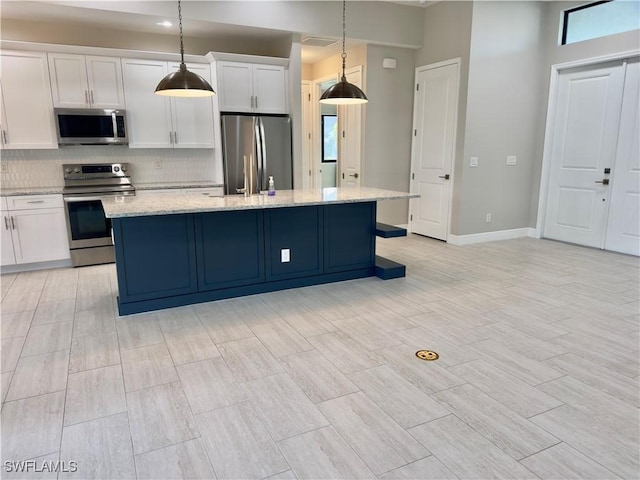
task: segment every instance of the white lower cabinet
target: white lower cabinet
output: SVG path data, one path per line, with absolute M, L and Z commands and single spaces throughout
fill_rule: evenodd
M 4 223 L 2 227 L 0 238 L 1 244 L 1 266 L 10 265 L 14 265 L 16 261 L 13 243 L 10 219 L 8 212 L 3 210 L 2 213 Z
M 2 265 L 24 264 L 68 259 L 70 257 L 63 201 L 61 195 L 32 195 L 7 197 L 7 208 L 2 210 Z

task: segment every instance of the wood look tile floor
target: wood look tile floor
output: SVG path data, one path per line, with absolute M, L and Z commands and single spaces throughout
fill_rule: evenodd
M 374 278 L 310 287 L 123 317 L 117 316 L 115 265 L 9 274 L 1 276 L 2 478 L 161 479 L 369 478 L 374 479 L 486 478 L 599 479 L 640 479 L 639 442 L 639 258 L 548 241 L 528 238 L 457 247 L 411 234 L 405 238 L 378 240 L 377 253 L 407 265 L 407 278 L 384 281 Z M 15 472 L 18 462 L 30 460 L 32 469 L 58 464 L 66 472 Z M 441 359 L 426 363 L 413 355 L 421 347 L 438 351 Z

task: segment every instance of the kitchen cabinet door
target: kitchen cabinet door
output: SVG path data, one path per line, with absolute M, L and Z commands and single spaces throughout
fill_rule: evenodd
M 213 97 L 195 98 L 183 98 L 177 97 L 171 99 L 172 120 L 174 135 L 174 148 L 214 148 L 214 130 Z M 209 64 L 187 64 L 188 70 L 202 77 L 211 84 L 211 72 Z M 170 63 L 168 68 L 172 71 L 179 69 L 179 63 Z
M 5 140 L 6 136 L 6 116 L 4 107 L 4 103 L 2 89 L 2 82 L 0 78 L 0 149 L 4 149 Z
M 287 113 L 286 94 L 286 81 L 285 70 L 283 66 L 223 61 L 218 61 L 219 106 L 221 111 L 232 112 L 271 113 Z
M 119 57 L 89 56 L 71 54 L 49 53 L 48 58 L 54 106 L 61 108 L 108 108 L 121 109 L 125 108 L 121 63 Z
M 0 246 L 1 254 L 0 263 L 2 266 L 9 265 L 13 265 L 16 263 L 13 244 L 10 215 L 8 211 L 2 211 L 2 221 L 0 237 Z
M 86 56 L 86 65 L 89 96 L 91 108 L 105 108 L 124 109 L 125 105 L 121 59 L 116 57 L 92 56 Z
M 18 51 L 10 51 L 4 50 L 0 53 L 2 66 L 1 79 L 5 119 L 2 125 L 2 135 L 5 149 L 58 149 L 57 138 L 54 120 L 51 90 L 46 54 L 40 52 Z
M 168 97 L 159 96 L 154 94 L 156 86 L 168 73 L 168 62 L 160 61 L 129 59 L 122 59 L 125 96 L 127 100 L 127 111 L 129 148 L 173 148 L 173 135 L 170 100 Z
M 13 243 L 17 264 L 59 260 L 69 258 L 69 249 L 64 212 L 64 208 L 55 208 L 51 209 L 45 209 L 14 211 L 10 211 Z
M 50 53 L 48 55 L 49 71 L 51 82 L 53 102 L 55 107 L 66 108 L 89 108 L 89 97 L 87 77 L 85 62 L 85 57 L 81 55 Z
M 285 70 L 283 66 L 265 65 L 257 64 L 253 66 L 253 78 L 254 112 L 259 113 L 286 113 L 286 85 Z
M 253 65 L 249 63 L 219 61 L 218 65 L 219 107 L 221 111 L 234 112 L 253 112 Z

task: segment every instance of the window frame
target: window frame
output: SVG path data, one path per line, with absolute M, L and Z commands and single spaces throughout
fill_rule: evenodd
M 561 46 L 567 45 L 566 41 L 567 37 L 567 30 L 569 19 L 570 14 L 574 12 L 594 7 L 606 3 L 610 3 L 615 0 L 601 0 L 589 3 L 580 6 L 565 10 L 563 13 L 562 27 Z
M 336 122 L 337 127 L 338 115 L 336 114 L 321 114 L 321 134 L 322 132 L 321 139 L 322 137 L 321 146 L 321 163 L 337 163 L 337 147 L 338 137 L 336 137 L 336 159 L 326 159 L 325 156 L 325 117 L 334 117 Z

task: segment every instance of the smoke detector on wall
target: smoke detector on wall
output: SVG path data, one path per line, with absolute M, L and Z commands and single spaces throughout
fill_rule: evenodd
M 306 46 L 317 47 L 327 47 L 336 44 L 338 40 L 328 38 L 316 37 L 306 37 L 302 39 L 301 44 Z

